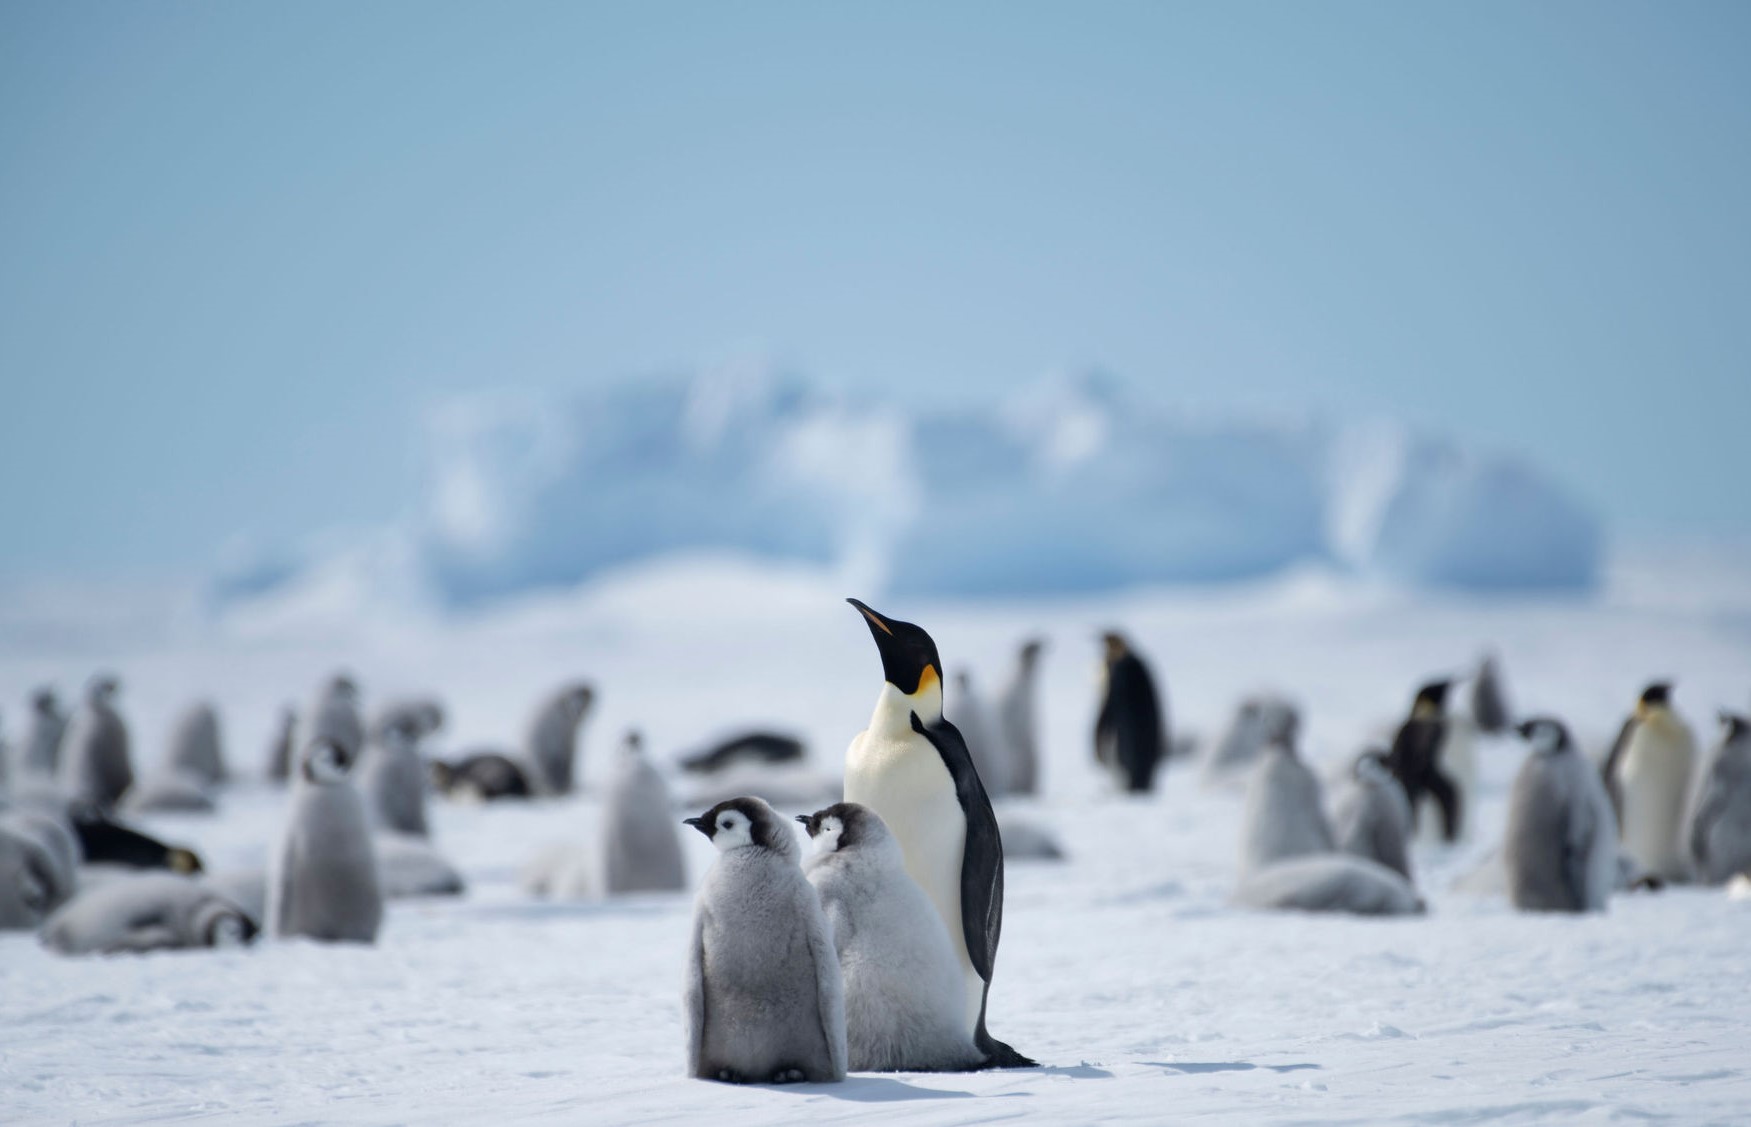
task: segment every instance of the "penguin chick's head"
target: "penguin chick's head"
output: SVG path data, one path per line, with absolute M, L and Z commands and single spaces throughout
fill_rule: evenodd
M 1569 746 L 1569 736 L 1564 725 L 1554 718 L 1541 716 L 1532 718 L 1518 725 L 1515 730 L 1529 742 L 1534 752 L 1540 754 L 1551 754 Z
M 55 693 L 52 687 L 44 686 L 34 691 L 31 699 L 33 707 L 38 713 L 47 714 L 54 712 L 57 702 Z
M 318 784 L 330 784 L 344 780 L 351 765 L 348 753 L 341 745 L 330 739 L 316 739 L 308 746 L 304 753 L 302 761 L 304 777 L 307 781 Z
M 875 812 L 859 804 L 841 802 L 807 815 L 798 815 L 796 820 L 804 825 L 815 846 L 817 854 L 825 854 L 843 850 L 886 835 L 886 826 Z
M 216 901 L 203 906 L 198 919 L 197 929 L 207 947 L 235 947 L 244 945 L 254 940 L 259 930 L 255 923 L 234 906 Z
M 1453 682 L 1450 678 L 1428 682 L 1419 688 L 1414 699 L 1412 711 L 1413 717 L 1421 719 L 1436 719 L 1444 714 L 1447 694 Z
M 1636 709 L 1636 716 L 1640 719 L 1644 719 L 1657 710 L 1670 708 L 1671 683 L 1662 681 L 1649 684 L 1640 695 Z
M 356 702 L 360 695 L 358 684 L 348 673 L 338 672 L 330 678 L 327 688 L 329 694 L 336 697 Z
M 621 746 L 621 751 L 624 758 L 635 759 L 642 757 L 643 752 L 642 735 L 638 729 L 629 729 L 624 735 Z
M 88 696 L 91 701 L 101 703 L 106 703 L 113 699 L 119 691 L 119 681 L 114 674 L 100 673 L 92 677 L 88 685 Z
M 936 645 L 928 633 L 914 624 L 886 618 L 857 599 L 846 600 L 864 616 L 882 659 L 885 680 L 907 697 L 917 697 L 934 685 L 940 689 L 942 679 L 942 668 Z
M 684 824 L 692 826 L 708 837 L 721 854 L 740 848 L 759 847 L 793 857 L 796 851 L 795 837 L 773 809 L 761 799 L 753 797 L 738 797 L 718 804 L 699 817 L 685 819 Z
M 1354 774 L 1357 779 L 1364 782 L 1382 782 L 1393 778 L 1390 770 L 1387 765 L 1387 753 L 1378 747 L 1370 747 L 1362 752 L 1354 763 Z
M 574 721 L 582 718 L 589 710 L 593 702 L 594 694 L 593 688 L 586 683 L 578 682 L 563 687 L 558 694 L 559 704 Z
M 1724 709 L 1719 712 L 1718 716 L 1722 729 L 1722 742 L 1730 744 L 1742 738 L 1751 730 L 1751 722 L 1744 716 Z
M 1044 650 L 1044 640 L 1039 638 L 1029 638 L 1020 646 L 1019 657 L 1021 664 L 1025 667 L 1031 668 L 1037 664 Z

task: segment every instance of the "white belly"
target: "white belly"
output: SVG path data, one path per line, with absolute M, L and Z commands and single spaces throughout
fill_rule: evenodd
M 982 1002 L 983 982 L 968 958 L 961 907 L 960 881 L 965 842 L 965 819 L 955 794 L 953 779 L 934 747 L 924 738 L 908 731 L 903 738 L 863 732 L 854 739 L 846 757 L 845 800 L 867 806 L 882 817 L 900 844 L 907 872 L 925 892 L 945 923 L 968 986 L 968 1030 L 976 1024 Z
M 1681 828 L 1691 769 L 1692 750 L 1683 740 L 1668 738 L 1644 725 L 1638 727 L 1618 766 L 1617 780 L 1622 798 L 1622 845 L 1638 872 L 1655 874 L 1671 879 L 1682 879 L 1688 870 L 1681 846 Z

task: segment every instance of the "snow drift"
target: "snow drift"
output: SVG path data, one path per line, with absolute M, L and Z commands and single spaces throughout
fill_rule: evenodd
M 1600 571 L 1600 535 L 1596 519 L 1558 486 L 1518 459 L 1482 454 L 1395 427 L 1191 417 L 1152 404 L 1103 372 L 1052 378 L 979 410 L 912 411 L 830 395 L 793 374 L 757 368 L 638 380 L 556 399 L 488 395 L 452 400 L 427 419 L 423 492 L 390 542 L 403 558 L 384 570 L 421 585 L 441 605 L 466 606 L 524 591 L 570 585 L 617 566 L 682 551 L 726 551 L 846 570 L 869 588 L 917 594 L 962 595 L 1087 592 L 1140 584 L 1246 580 L 1310 562 L 1417 587 L 1486 590 L 1590 588 Z M 296 567 L 260 563 L 225 573 L 212 588 L 217 601 L 247 600 L 295 586 L 322 570 L 315 559 Z

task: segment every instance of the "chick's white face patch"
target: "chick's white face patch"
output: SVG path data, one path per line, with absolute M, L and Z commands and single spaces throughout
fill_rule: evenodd
M 754 844 L 751 823 L 747 816 L 738 810 L 728 810 L 717 817 L 711 841 L 719 852 L 726 852 L 730 850 Z

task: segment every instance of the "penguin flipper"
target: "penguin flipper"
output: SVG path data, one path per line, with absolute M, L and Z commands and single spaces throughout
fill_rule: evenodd
M 687 1023 L 688 1045 L 688 1075 L 698 1078 L 705 1078 L 700 1071 L 703 1052 L 705 1013 L 705 996 L 703 962 L 703 938 L 704 922 L 702 910 L 696 910 L 689 953 L 689 960 L 683 1000 Z
M 967 824 L 961 870 L 961 906 L 965 946 L 974 969 L 988 985 L 991 979 L 996 950 L 1000 939 L 1004 888 L 1004 866 L 1000 831 L 988 797 L 973 766 L 971 756 L 958 730 L 946 719 L 927 728 L 914 712 L 911 726 L 937 749 L 955 784 L 957 798 Z
M 815 974 L 818 1015 L 827 1052 L 830 1080 L 842 1080 L 848 1072 L 848 1040 L 842 972 L 838 956 L 825 914 L 821 913 L 809 919 L 807 925 L 807 943 Z M 815 901 L 815 891 L 805 883 L 804 887 L 809 901 Z
M 1637 723 L 1636 717 L 1632 714 L 1624 723 L 1601 769 L 1607 791 L 1615 814 L 1621 823 L 1623 813 L 1621 788 L 1616 779 L 1617 770 L 1620 760 L 1627 750 Z

